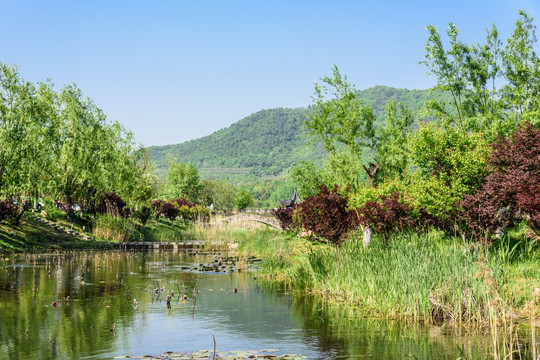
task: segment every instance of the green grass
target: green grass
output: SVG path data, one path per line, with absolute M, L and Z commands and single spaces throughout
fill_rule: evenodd
M 99 248 L 108 247 L 108 243 L 96 242 L 91 242 L 79 239 L 68 234 L 58 232 L 50 226 L 39 223 L 26 214 L 21 224 L 14 232 L 12 227 L 6 224 L 0 224 L 0 252 L 4 253 L 17 252 L 40 251 L 48 249 L 57 249 L 59 248 L 66 249 Z
M 27 213 L 19 227 L 14 231 L 8 223 L 0 223 L 0 251 L 4 253 L 50 249 L 52 248 L 77 249 L 111 248 L 111 242 L 126 241 L 173 241 L 186 240 L 191 234 L 186 230 L 190 227 L 178 221 L 173 223 L 167 220 L 161 219 L 159 221 L 151 220 L 144 226 L 137 221 L 132 219 L 115 218 L 107 215 L 76 217 L 70 222 L 63 216 L 54 223 L 68 229 L 72 229 L 78 232 L 93 236 L 98 241 L 87 241 L 67 233 L 61 233 L 49 225 L 43 224 L 35 220 L 31 214 Z

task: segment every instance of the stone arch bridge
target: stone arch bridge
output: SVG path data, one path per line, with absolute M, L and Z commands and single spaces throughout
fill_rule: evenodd
M 247 213 L 243 213 L 239 214 L 236 214 L 216 221 L 213 225 L 218 225 L 234 223 L 243 222 L 249 222 L 249 221 L 261 223 L 278 229 L 282 229 L 278 221 L 274 218 L 255 214 Z

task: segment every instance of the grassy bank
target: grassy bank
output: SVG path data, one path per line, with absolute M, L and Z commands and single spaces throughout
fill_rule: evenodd
M 25 216 L 20 225 L 15 229 L 8 225 L 4 224 L 0 224 L 0 252 L 4 253 L 30 251 L 40 251 L 56 249 L 95 249 L 110 248 L 110 242 L 92 241 L 87 241 L 64 232 L 62 233 L 50 226 L 39 222 L 30 216 Z
M 478 326 L 487 326 L 495 319 L 502 321 L 509 319 L 527 320 L 540 318 L 540 255 L 538 242 L 527 240 L 520 231 L 509 233 L 500 241 L 485 248 L 434 232 L 425 235 L 403 234 L 394 238 L 386 245 L 376 240 L 369 248 L 363 248 L 360 241 L 352 239 L 339 248 L 322 244 L 313 244 L 289 234 L 282 235 L 272 231 L 262 231 L 260 236 L 242 241 L 239 248 L 241 254 L 265 257 L 264 271 L 269 279 L 280 282 L 294 289 L 316 294 L 329 300 L 342 302 L 359 309 L 365 314 L 383 318 L 397 318 L 426 323 L 451 323 Z
M 118 218 L 105 215 L 77 217 L 70 221 L 63 217 L 52 220 L 46 219 L 38 214 L 25 213 L 20 224 L 14 229 L 8 224 L 0 223 L 0 252 L 11 252 L 34 251 L 50 249 L 88 249 L 111 248 L 112 243 L 122 241 L 178 241 L 191 239 L 193 234 L 188 230 L 189 226 L 177 221 L 173 222 L 164 219 L 156 220 L 150 220 L 143 226 L 140 222 L 129 219 Z M 97 241 L 89 241 L 83 238 L 82 235 Z M 47 220 L 48 224 L 37 220 Z M 70 233 L 71 230 L 78 234 Z

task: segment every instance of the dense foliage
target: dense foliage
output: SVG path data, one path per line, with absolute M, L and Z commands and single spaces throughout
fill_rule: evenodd
M 285 208 L 282 207 L 274 209 L 272 211 L 273 216 L 277 219 L 282 229 L 287 230 L 294 230 L 295 228 L 293 220 L 293 216 L 295 207 Z
M 418 225 L 418 220 L 415 216 L 413 206 L 408 203 L 398 191 L 388 196 L 383 195 L 376 201 L 369 201 L 362 207 L 356 210 L 358 215 L 360 224 L 368 226 L 381 236 L 386 242 L 391 234 L 414 228 Z
M 171 160 L 169 163 L 169 168 L 167 172 L 167 180 L 163 190 L 163 194 L 165 199 L 185 198 L 192 202 L 195 202 L 199 200 L 202 186 L 200 183 L 200 178 L 198 170 L 195 165 Z
M 201 191 L 200 200 L 203 205 L 211 207 L 215 210 L 231 210 L 234 206 L 234 200 L 238 190 L 234 185 L 224 181 L 216 180 L 206 180 L 201 180 Z
M 6 221 L 14 228 L 19 227 L 24 211 L 23 206 L 14 204 L 8 201 L 0 200 L 0 221 Z
M 140 221 L 143 226 L 145 226 L 149 219 L 151 215 L 152 211 L 150 207 L 146 206 L 142 206 L 142 208 L 133 212 L 134 216 Z
M 125 217 L 129 216 L 129 211 L 126 206 L 127 204 L 122 199 L 119 195 L 113 191 L 111 192 L 106 192 L 103 196 L 101 211 L 102 213 L 106 213 L 112 216 L 118 217 L 120 216 Z
M 243 210 L 253 205 L 253 198 L 247 191 L 243 190 L 240 190 L 235 197 L 234 201 L 234 205 L 237 209 L 242 210 Z

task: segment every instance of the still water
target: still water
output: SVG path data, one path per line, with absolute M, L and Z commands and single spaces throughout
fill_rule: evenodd
M 480 339 L 471 342 L 469 338 L 441 328 L 414 328 L 359 317 L 357 313 L 344 307 L 324 304 L 312 298 L 298 296 L 262 283 L 255 268 L 238 272 L 216 271 L 198 271 L 199 264 L 211 263 L 216 257 L 170 252 L 76 252 L 72 253 L 8 256 L 0 260 L 0 359 L 108 359 L 123 355 L 157 355 L 169 351 L 194 351 L 213 348 L 213 335 L 220 351 L 273 349 L 278 353 L 293 353 L 305 355 L 310 359 L 479 359 L 490 357 L 487 345 Z M 168 293 L 170 297 L 170 306 L 166 306 Z

